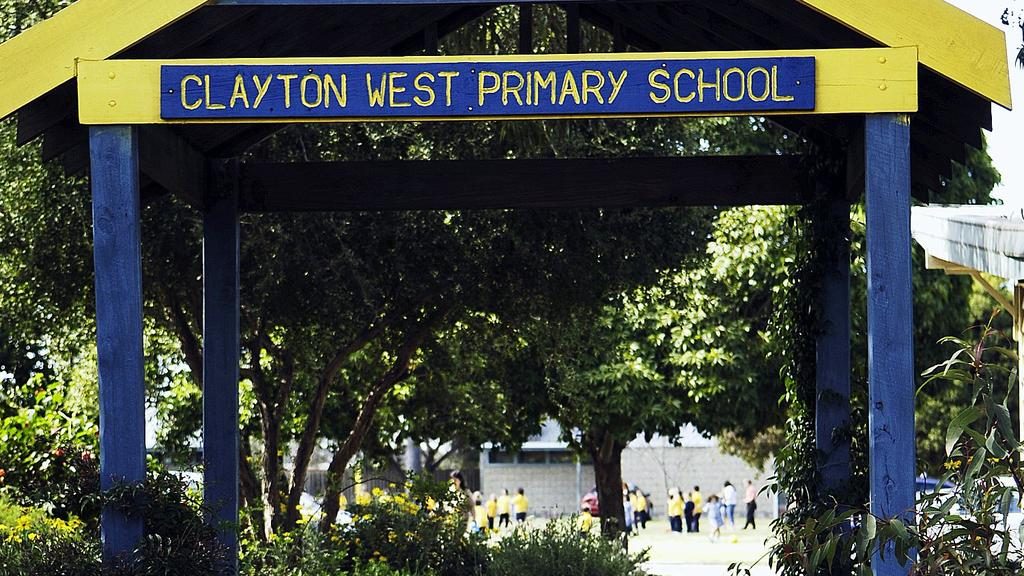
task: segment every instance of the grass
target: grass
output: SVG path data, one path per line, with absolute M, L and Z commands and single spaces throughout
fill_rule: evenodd
M 766 541 L 771 535 L 768 519 L 759 520 L 758 530 L 731 529 L 727 526 L 722 529 L 722 535 L 717 542 L 712 543 L 709 538 L 710 534 L 709 527 L 702 522 L 700 533 L 671 533 L 667 521 L 662 518 L 648 523 L 646 530 L 642 530 L 640 536 L 633 537 L 630 541 L 630 550 L 645 548 L 650 548 L 651 562 L 670 564 L 688 564 L 727 565 L 734 562 L 752 563 L 762 557 L 767 551 Z

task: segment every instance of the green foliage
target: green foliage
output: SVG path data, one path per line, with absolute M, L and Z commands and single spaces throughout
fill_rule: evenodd
M 871 575 L 871 560 L 876 554 L 893 555 L 915 575 L 965 576 L 979 574 L 998 576 L 1019 574 L 1024 567 L 1021 526 L 1011 524 L 1008 513 L 1013 505 L 1020 506 L 1024 487 L 1024 472 L 1021 468 L 1021 445 L 1010 419 L 1009 395 L 999 392 L 1016 381 L 1016 372 L 1005 368 L 1006 360 L 1016 361 L 1016 352 L 1005 347 L 1003 337 L 988 325 L 975 339 L 945 338 L 942 343 L 954 343 L 957 349 L 946 361 L 927 370 L 928 382 L 940 380 L 970 390 L 972 403 L 960 411 L 945 428 L 946 469 L 934 491 L 920 494 L 915 511 L 907 511 L 894 518 L 879 518 L 860 506 L 822 505 L 796 522 L 779 519 L 772 524 L 776 539 L 768 563 L 781 574 L 848 574 L 851 568 L 859 575 Z M 735 573 L 750 573 L 746 567 L 733 566 Z M 851 559 L 851 566 L 841 560 Z
M 550 521 L 539 530 L 517 529 L 499 541 L 494 550 L 487 576 L 520 576 L 526 574 L 533 576 L 644 576 L 648 573 L 641 567 L 648 559 L 646 550 L 633 555 L 626 551 L 620 541 L 580 534 L 574 519 Z
M 0 497 L 0 576 L 21 576 L 29 574 L 68 576 L 100 576 L 98 541 L 86 537 L 83 524 L 75 518 L 68 521 L 47 516 L 42 510 L 13 506 Z
M 66 519 L 52 516 L 39 508 L 15 508 L 0 500 L 0 576 L 19 576 L 27 574 L 70 576 L 166 576 L 182 574 L 209 576 L 221 575 L 227 559 L 225 548 L 217 541 L 215 530 L 205 522 L 198 495 L 190 493 L 186 485 L 173 475 L 165 472 L 152 474 L 142 485 L 121 485 L 105 493 L 99 493 L 97 477 L 88 475 L 83 483 L 92 484 L 92 492 L 84 495 L 69 495 L 57 500 L 83 498 L 93 505 L 89 511 L 96 512 L 101 505 L 119 508 L 130 515 L 145 515 L 145 537 L 136 550 L 101 568 L 99 531 L 94 517 L 87 522 L 75 516 Z
M 248 537 L 242 541 L 242 574 L 265 575 L 346 573 L 359 574 L 390 574 L 389 569 L 398 574 L 449 576 L 472 576 L 486 573 L 489 555 L 482 536 L 467 533 L 467 521 L 459 511 L 459 494 L 425 476 L 416 476 L 403 486 L 394 486 L 387 492 L 377 489 L 358 498 L 347 510 L 349 522 L 333 526 L 326 532 L 319 531 L 312 519 L 300 523 L 296 530 L 277 533 L 265 543 Z
M 415 574 L 432 573 L 441 576 L 470 576 L 485 573 L 488 555 L 481 536 L 467 533 L 467 520 L 461 512 L 463 495 L 449 489 L 447 484 L 438 484 L 426 476 L 416 477 L 407 485 L 408 491 L 389 494 L 378 491 L 362 501 L 358 499 L 351 507 L 352 522 L 344 531 L 344 538 L 348 541 L 350 557 L 360 562 L 385 561 L 394 568 Z
M 67 386 L 59 383 L 45 385 L 37 380 L 21 385 L 13 385 L 0 389 L 0 467 L 0 489 L 22 504 L 45 507 L 55 518 L 81 517 L 94 526 L 99 510 L 89 496 L 99 490 L 98 460 L 94 456 L 98 433 L 95 423 L 67 410 Z
M 215 529 L 205 521 L 201 495 L 191 490 L 187 484 L 172 473 L 162 471 L 150 474 L 142 485 L 120 485 L 102 495 L 101 500 L 105 506 L 119 509 L 131 516 L 144 518 L 145 539 L 130 557 L 122 559 L 117 574 L 151 576 L 181 574 L 200 576 L 212 576 L 220 574 L 227 559 L 227 551 L 218 541 Z

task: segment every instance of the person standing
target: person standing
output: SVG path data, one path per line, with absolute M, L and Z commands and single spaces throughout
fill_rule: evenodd
M 683 520 L 684 506 L 682 496 L 677 488 L 671 488 L 668 493 L 667 511 L 669 519 L 671 532 L 676 533 L 681 533 Z
M 451 489 L 455 494 L 455 503 L 456 509 L 463 517 L 466 523 L 467 528 L 471 529 L 475 519 L 475 507 L 473 494 L 468 489 L 461 471 L 456 470 L 451 472 L 450 476 L 451 480 Z
M 515 518 L 518 524 L 526 521 L 528 510 L 528 499 L 525 495 L 524 490 L 521 486 L 517 491 L 517 494 L 512 499 L 512 504 L 515 510 Z
M 737 502 L 737 491 L 730 481 L 726 480 L 724 483 L 722 494 L 722 504 L 725 509 L 723 515 L 728 522 L 731 529 L 735 531 L 735 510 Z
M 635 518 L 634 523 L 637 527 L 638 532 L 641 528 L 646 529 L 646 525 L 648 518 L 647 514 L 648 504 L 646 497 L 640 489 L 635 489 L 635 501 L 634 510 Z
M 700 486 L 695 485 L 691 495 L 694 506 L 693 519 L 693 532 L 699 532 L 699 523 L 703 510 L 703 497 L 700 491 Z
M 756 531 L 755 514 L 757 506 L 756 500 L 757 498 L 757 491 L 752 481 L 748 479 L 745 493 L 746 515 L 746 522 L 743 529 L 746 530 L 748 526 Z
M 474 522 L 475 528 L 474 533 L 479 532 L 487 533 L 486 530 L 487 522 L 486 509 L 484 503 L 482 494 L 479 492 L 473 492 L 474 504 Z
M 491 494 L 485 506 L 486 510 L 486 520 L 488 533 L 492 533 L 495 529 L 495 520 L 497 516 L 498 504 L 497 497 L 495 494 Z
M 499 520 L 498 524 L 499 528 L 504 527 L 509 527 L 510 523 L 510 513 L 511 501 L 507 487 L 498 499 L 497 502 L 497 511 L 499 515 Z
M 624 514 L 626 525 L 626 533 L 633 534 L 635 530 L 633 503 L 634 497 L 624 482 L 623 489 L 623 502 Z
M 686 532 L 691 533 L 695 531 L 693 522 L 695 505 L 692 499 L 692 492 L 688 492 L 685 496 L 684 509 L 684 518 L 686 526 Z

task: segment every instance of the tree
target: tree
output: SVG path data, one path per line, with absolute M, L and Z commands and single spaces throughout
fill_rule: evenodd
M 547 362 L 547 377 L 553 413 L 567 433 L 567 440 L 592 458 L 601 506 L 603 532 L 613 536 L 623 528 L 621 453 L 628 443 L 639 435 L 678 439 L 682 423 L 690 423 L 709 435 L 727 432 L 749 435 L 782 422 L 778 403 L 784 391 L 778 376 L 784 350 L 770 346 L 783 340 L 770 334 L 773 301 L 787 288 L 787 264 L 794 260 L 775 235 L 792 213 L 782 208 L 727 210 L 717 217 L 706 251 L 694 250 L 689 259 L 663 272 L 657 282 L 614 296 L 599 310 L 580 310 L 554 331 L 549 324 L 539 325 L 531 342 L 539 342 Z

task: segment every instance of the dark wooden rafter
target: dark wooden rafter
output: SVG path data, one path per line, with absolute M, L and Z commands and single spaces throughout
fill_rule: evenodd
M 424 28 L 423 50 L 425 55 L 437 55 L 439 52 L 439 40 L 438 27 L 436 22 L 432 22 Z
M 244 164 L 241 173 L 240 209 L 247 212 L 548 208 L 611 208 L 709 205 L 800 204 L 809 199 L 812 189 L 805 160 L 798 156 L 714 156 L 704 157 L 595 159 L 355 162 Z
M 577 4 L 567 4 L 564 9 L 566 17 L 566 52 L 570 54 L 579 54 L 582 50 L 581 39 L 580 16 L 580 6 Z
M 67 82 L 19 110 L 17 114 L 17 136 L 16 141 L 18 145 L 24 145 L 42 134 L 49 128 L 59 123 L 66 118 L 74 118 L 77 105 L 76 83 L 72 82 Z
M 200 209 L 205 205 L 204 196 L 208 187 L 208 163 L 205 156 L 168 128 L 161 126 L 145 126 L 140 129 L 139 163 L 141 172 L 149 177 L 153 183 L 185 200 L 194 207 Z
M 533 54 L 533 12 L 531 4 L 523 4 L 519 6 L 519 23 L 518 52 L 521 54 Z

